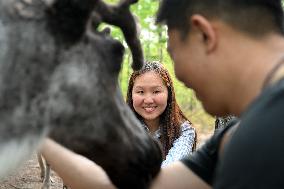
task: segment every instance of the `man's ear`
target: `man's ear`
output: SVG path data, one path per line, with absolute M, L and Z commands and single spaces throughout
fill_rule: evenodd
M 191 17 L 191 27 L 196 29 L 198 33 L 199 31 L 202 38 L 201 38 L 206 46 L 206 51 L 208 52 L 212 52 L 210 51 L 214 50 L 217 45 L 217 36 L 216 32 L 213 27 L 212 23 L 210 23 L 205 17 L 196 14 Z

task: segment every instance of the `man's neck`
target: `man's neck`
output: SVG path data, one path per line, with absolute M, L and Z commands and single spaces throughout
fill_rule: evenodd
M 284 77 L 284 57 L 283 60 L 280 64 L 279 62 L 279 65 L 274 69 L 276 70 L 271 70 L 274 72 L 269 73 L 271 74 L 267 76 L 267 79 L 265 83 L 264 84 L 263 88 L 267 87 L 267 86 L 275 84 L 275 83 Z
M 234 112 L 235 115 L 240 115 L 247 107 L 261 92 L 263 88 L 263 84 L 266 79 L 268 74 L 284 59 L 284 41 L 283 37 L 277 37 L 269 38 L 261 44 L 263 42 L 255 43 L 256 44 L 251 43 L 249 47 L 250 49 L 254 49 L 249 56 L 242 56 L 246 59 L 239 59 L 238 61 L 242 67 L 238 67 L 239 72 L 240 83 L 235 83 L 236 89 L 233 91 L 235 96 L 231 97 L 235 99 L 233 103 L 232 101 L 230 112 Z M 283 66 L 281 66 L 281 69 L 277 70 L 268 83 L 272 83 L 280 79 L 283 74 L 284 70 Z

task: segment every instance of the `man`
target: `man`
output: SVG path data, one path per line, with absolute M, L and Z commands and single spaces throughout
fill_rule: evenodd
M 283 111 L 284 107 L 284 63 L 283 12 L 280 0 L 175 0 L 164 0 L 158 13 L 157 23 L 165 23 L 168 27 L 168 50 L 175 64 L 175 72 L 178 78 L 195 91 L 197 96 L 201 101 L 205 109 L 212 115 L 222 116 L 231 114 L 240 117 L 242 121 L 231 137 L 219 159 L 216 172 L 210 178 L 214 188 L 284 188 L 284 182 L 283 178 L 284 172 L 284 115 Z M 172 188 L 190 188 L 190 171 L 186 172 L 185 167 L 190 167 L 199 177 L 204 178 L 204 173 L 195 168 L 195 163 L 190 160 L 183 160 L 184 164 L 180 163 L 169 168 L 175 179 Z M 166 179 L 168 170 L 163 170 L 156 184 L 158 187 L 166 180 L 170 183 L 170 177 Z M 168 188 L 166 183 L 163 188 Z
M 283 12 L 280 0 L 163 0 L 158 13 L 157 23 L 165 23 L 168 27 L 168 50 L 174 62 L 176 76 L 188 87 L 193 89 L 208 113 L 218 116 L 235 115 L 241 118 L 241 123 L 237 126 L 229 126 L 217 134 L 192 156 L 170 165 L 162 170 L 151 186 L 154 189 L 179 189 L 190 188 L 195 189 L 216 188 L 220 189 L 247 188 L 284 188 L 284 149 L 284 79 L 284 63 Z M 108 180 L 105 176 L 102 182 L 106 188 L 110 188 Z M 54 154 L 44 153 L 49 161 Z M 103 171 L 95 171 L 99 178 Z M 95 188 L 99 184 L 95 183 L 88 188 Z M 46 145 L 47 150 L 50 145 Z

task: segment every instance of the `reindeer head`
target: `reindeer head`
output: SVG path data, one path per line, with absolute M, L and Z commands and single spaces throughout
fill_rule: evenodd
M 139 124 L 134 115 L 125 103 L 122 97 L 117 81 L 119 67 L 116 56 L 121 55 L 123 51 L 119 43 L 111 43 L 111 41 L 98 39 L 93 36 L 88 36 L 89 39 L 79 44 L 67 51 L 61 53 L 60 65 L 53 74 L 48 93 L 48 97 L 46 122 L 52 129 L 50 136 L 57 141 L 72 150 L 89 158 L 104 168 L 114 184 L 120 188 L 146 188 L 149 182 L 157 173 L 160 167 L 161 159 L 161 153 L 158 145 L 146 134 L 144 129 Z
M 119 188 L 129 189 L 136 188 L 147 188 L 149 182 L 159 171 L 162 158 L 160 149 L 158 145 L 144 130 L 124 101 L 121 94 L 118 84 L 118 77 L 124 49 L 119 42 L 114 40 L 104 33 L 93 31 L 89 28 L 88 32 L 84 35 L 78 43 L 70 48 L 61 51 L 58 60 L 60 64 L 55 71 L 52 77 L 47 95 L 48 99 L 47 107 L 46 124 L 53 128 L 50 137 L 72 150 L 89 158 L 104 168 L 115 185 Z M 100 10 L 104 8 L 111 8 L 99 2 L 97 6 L 100 6 Z M 115 13 L 120 9 L 114 9 L 111 13 Z M 133 53 L 138 51 L 134 48 Z M 101 16 L 102 19 L 108 16 Z M 141 66 L 133 66 L 137 68 Z

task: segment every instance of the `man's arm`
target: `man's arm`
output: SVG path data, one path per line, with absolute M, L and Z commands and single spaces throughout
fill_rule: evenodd
M 182 163 L 180 162 L 176 162 L 171 164 L 164 168 L 162 168 L 159 174 L 152 184 L 150 188 L 151 189 L 174 189 L 172 188 L 179 189 L 209 189 L 211 188 L 207 183 L 202 180 L 196 175 L 188 168 Z
M 64 181 L 64 183 L 71 187 L 73 189 L 90 189 L 94 188 L 105 189 L 114 189 L 116 188 L 111 182 L 109 178 L 101 167 L 96 164 L 90 160 L 71 151 L 50 139 L 46 139 L 43 144 L 41 152 L 45 159 L 50 164 L 52 168 Z

